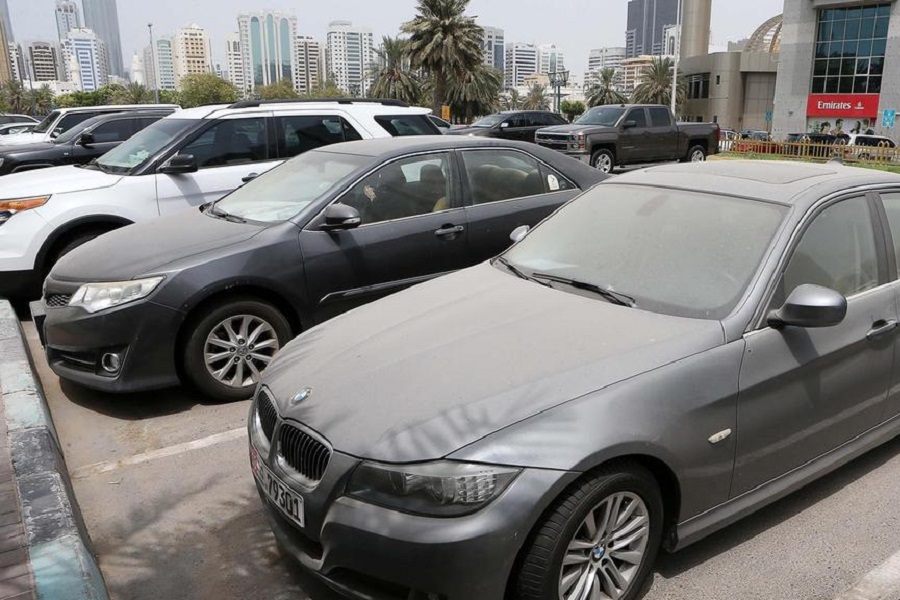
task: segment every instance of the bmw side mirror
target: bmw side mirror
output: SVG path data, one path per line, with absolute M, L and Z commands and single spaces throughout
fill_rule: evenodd
M 529 225 L 522 225 L 513 230 L 509 236 L 511 241 L 517 242 L 524 238 L 530 229 Z
M 159 167 L 158 172 L 164 174 L 181 174 L 192 173 L 198 171 L 198 166 L 194 156 L 190 154 L 179 154 L 174 156 Z
M 799 286 L 792 292 L 782 307 L 769 313 L 767 319 L 768 325 L 775 329 L 781 329 L 787 326 L 792 326 L 806 328 L 817 328 L 834 326 L 842 322 L 846 315 L 847 309 L 847 301 L 845 297 L 836 291 L 821 286 L 810 284 L 804 284 Z
M 94 143 L 95 141 L 93 134 L 89 132 L 84 132 L 80 135 L 79 142 L 83 147 L 88 147 Z
M 622 125 L 623 129 L 627 129 L 636 127 L 637 125 L 636 121 L 634 120 L 626 120 Z
M 324 211 L 325 222 L 321 225 L 321 230 L 328 231 L 348 230 L 358 227 L 361 223 L 361 217 L 358 211 L 354 207 L 344 204 L 338 202 L 330 205 Z

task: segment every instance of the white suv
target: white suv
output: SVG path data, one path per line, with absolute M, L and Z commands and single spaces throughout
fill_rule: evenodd
M 286 159 L 310 149 L 337 142 L 404 135 L 436 135 L 441 133 L 428 118 L 431 111 L 391 100 L 336 99 L 332 100 L 276 102 L 245 101 L 227 106 L 209 106 L 180 111 L 149 126 L 90 165 L 60 167 L 6 175 L 0 181 L 0 296 L 23 299 L 38 296 L 42 279 L 59 257 L 81 244 L 101 234 L 124 225 L 197 206 L 218 199 L 251 178 L 278 165 Z

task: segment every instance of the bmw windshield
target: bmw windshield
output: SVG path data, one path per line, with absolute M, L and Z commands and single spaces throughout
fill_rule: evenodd
M 102 156 L 97 162 L 97 166 L 106 173 L 127 174 L 139 168 L 172 142 L 175 137 L 187 130 L 198 125 L 201 121 L 186 119 L 173 119 L 165 118 L 154 123 L 139 132 L 117 147 Z

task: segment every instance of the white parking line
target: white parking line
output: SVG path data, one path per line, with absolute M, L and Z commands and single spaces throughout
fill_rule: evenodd
M 900 599 L 900 553 L 899 551 L 866 575 L 855 585 L 850 589 L 838 596 L 835 600 L 895 600 Z
M 215 434 L 201 439 L 175 445 L 135 455 L 117 460 L 105 461 L 77 468 L 70 474 L 72 479 L 79 479 L 112 471 L 122 467 L 135 465 L 161 458 L 177 455 L 185 452 L 199 449 L 234 440 L 247 435 L 247 428 L 241 427 L 236 429 Z

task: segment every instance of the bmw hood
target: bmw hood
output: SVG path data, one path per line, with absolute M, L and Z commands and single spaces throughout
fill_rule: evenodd
M 235 223 L 205 215 L 195 208 L 160 218 L 142 222 L 109 232 L 77 248 L 59 260 L 51 272 L 53 279 L 78 283 L 128 280 L 163 270 L 166 265 L 205 252 L 234 244 L 250 238 L 263 229 L 258 225 Z
M 6 199 L 28 197 L 85 191 L 109 187 L 117 183 L 123 176 L 104 173 L 100 170 L 71 166 L 61 166 L 10 174 L 0 177 L 0 199 Z
M 672 317 L 610 304 L 605 301 L 552 289 L 514 277 L 486 263 L 413 288 L 351 312 L 309 331 L 285 346 L 262 377 L 284 417 L 304 423 L 326 437 L 336 449 L 360 457 L 389 462 L 412 462 L 441 458 L 492 433 L 572 399 L 724 343 L 721 323 Z M 311 392 L 294 406 L 291 399 L 307 387 Z

